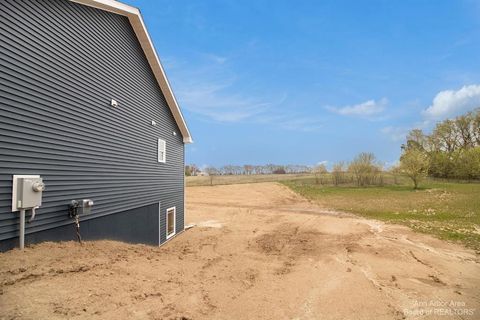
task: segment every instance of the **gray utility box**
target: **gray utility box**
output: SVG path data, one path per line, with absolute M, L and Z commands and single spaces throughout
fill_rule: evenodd
M 81 215 L 86 215 L 91 214 L 91 210 L 93 206 L 94 202 L 92 200 L 88 199 L 82 199 L 84 200 L 79 200 L 78 214 Z
M 40 176 L 14 175 L 13 178 L 12 203 L 12 211 L 17 211 L 23 209 L 30 209 L 36 207 L 41 206 L 42 200 L 42 196 L 45 186 L 43 180 Z

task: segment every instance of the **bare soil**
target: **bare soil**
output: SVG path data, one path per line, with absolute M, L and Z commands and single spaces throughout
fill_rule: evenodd
M 197 224 L 160 248 L 109 241 L 86 242 L 82 245 L 74 242 L 45 243 L 0 254 L 0 319 L 309 319 L 480 319 L 480 259 L 474 251 L 421 234 L 414 233 L 406 227 L 369 220 L 319 207 L 298 196 L 285 187 L 275 183 L 250 184 L 187 188 L 187 222 Z

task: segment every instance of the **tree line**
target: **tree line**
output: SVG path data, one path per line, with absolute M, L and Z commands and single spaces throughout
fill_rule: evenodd
M 425 133 L 419 129 L 412 130 L 407 134 L 406 143 L 401 146 L 402 150 L 399 169 L 413 180 L 415 187 L 417 187 L 420 180 L 426 176 L 451 179 L 480 180 L 480 108 L 452 119 L 448 119 L 436 124 L 430 135 Z
M 378 185 L 384 185 L 384 167 L 382 163 L 378 161 L 373 153 L 362 152 L 355 157 L 352 161 L 348 162 L 341 161 L 333 164 L 330 173 L 324 164 L 319 164 L 312 169 L 312 173 L 315 175 L 315 184 L 332 184 L 336 186 L 343 184 L 356 184 L 357 186 Z
M 198 175 L 204 173 L 208 175 L 248 175 L 271 174 L 296 174 L 307 173 L 311 172 L 312 168 L 306 165 L 278 165 L 274 164 L 258 165 L 226 165 L 219 167 L 210 166 L 205 168 L 202 170 L 194 164 L 185 166 L 185 175 L 189 176 L 193 176 Z
M 437 123 L 431 133 L 427 134 L 419 129 L 410 130 L 406 138 L 406 143 L 401 146 L 401 154 L 398 165 L 388 169 L 394 180 L 397 184 L 397 176 L 402 175 L 409 177 L 417 189 L 422 179 L 427 176 L 452 179 L 480 180 L 480 108 L 463 115 Z M 186 176 L 202 173 L 210 176 L 225 175 L 297 174 L 314 174 L 315 184 L 355 184 L 359 186 L 381 185 L 385 183 L 385 169 L 383 164 L 377 160 L 373 153 L 362 152 L 349 162 L 342 161 L 333 164 L 329 171 L 324 163 L 315 166 L 299 165 L 278 165 L 274 164 L 258 165 L 227 165 L 219 167 L 210 166 L 200 170 L 195 164 L 184 167 Z
M 358 186 L 375 185 L 383 185 L 384 180 L 383 171 L 383 165 L 378 161 L 373 153 L 360 153 L 350 162 L 341 162 L 335 163 L 330 172 L 324 163 L 315 166 L 301 165 L 277 165 L 273 164 L 261 165 L 228 165 L 217 167 L 210 166 L 201 170 L 195 165 L 186 165 L 185 172 L 186 176 L 203 175 L 207 175 L 211 177 L 221 175 L 251 175 L 274 174 L 314 174 L 316 184 L 333 184 L 335 185 L 356 183 Z

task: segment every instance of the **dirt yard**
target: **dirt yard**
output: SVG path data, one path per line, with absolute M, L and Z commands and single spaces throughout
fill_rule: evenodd
M 321 208 L 301 198 L 276 182 L 208 187 L 192 187 L 187 189 L 188 221 L 197 225 L 160 248 L 107 241 L 86 243 L 82 246 L 76 243 L 46 243 L 30 247 L 23 252 L 15 250 L 0 255 L 0 319 L 301 319 L 480 319 L 480 259 L 473 251 L 420 234 L 414 233 L 405 227 L 385 224 Z

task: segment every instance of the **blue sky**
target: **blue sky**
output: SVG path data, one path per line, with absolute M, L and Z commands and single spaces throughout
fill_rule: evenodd
M 195 143 L 187 146 L 186 162 L 199 165 L 250 164 L 315 164 L 326 160 L 329 164 L 342 160 L 349 160 L 361 151 L 375 152 L 378 159 L 388 164 L 399 158 L 401 141 L 410 128 L 419 127 L 428 131 L 435 122 L 464 112 L 480 105 L 480 2 L 474 1 L 235 1 L 129 1 L 140 9 L 193 136 Z

